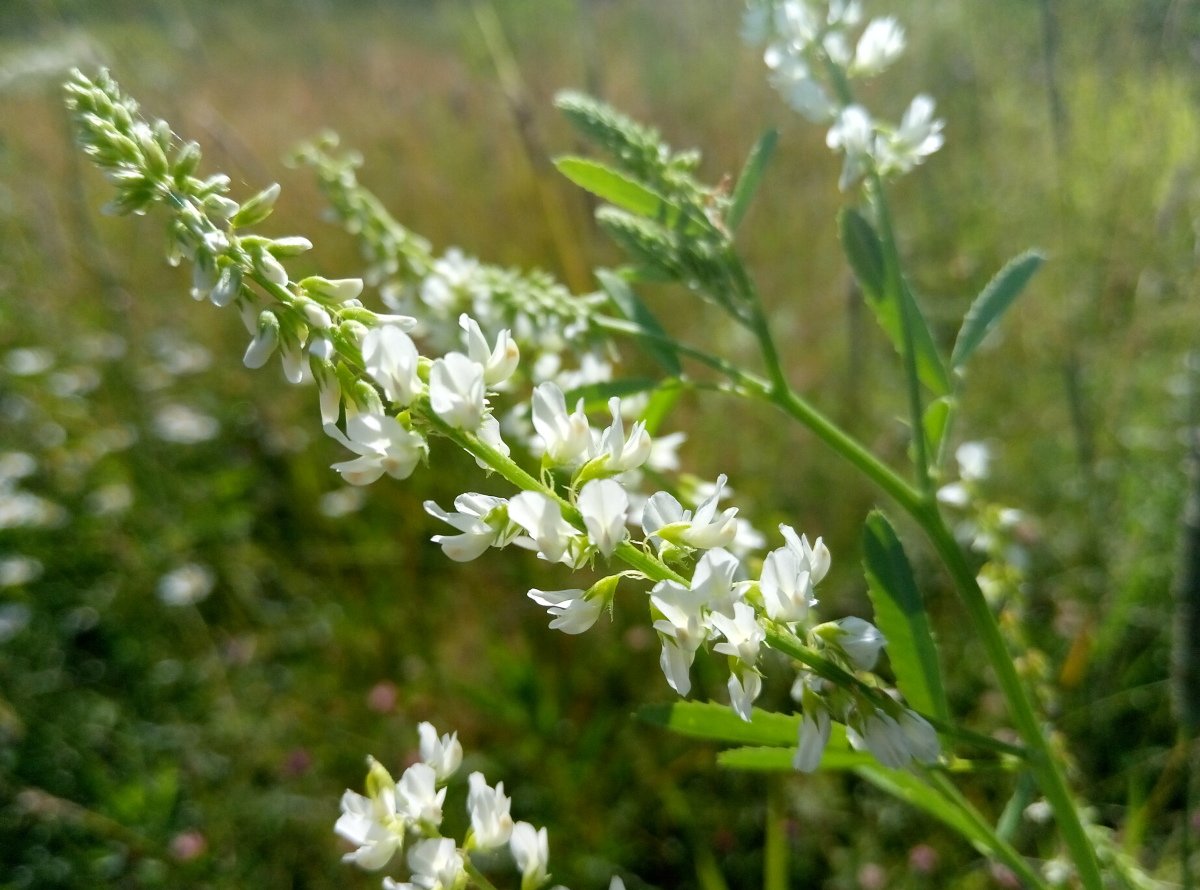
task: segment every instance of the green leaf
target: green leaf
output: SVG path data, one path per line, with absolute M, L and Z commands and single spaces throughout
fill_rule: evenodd
M 609 400 L 614 396 L 622 398 L 655 389 L 660 384 L 655 378 L 640 377 L 638 378 L 624 378 L 581 385 L 563 394 L 568 405 L 574 405 L 581 397 L 585 403 L 585 410 L 591 411 L 605 408 Z
M 951 391 L 950 378 L 939 354 L 927 322 L 907 284 L 901 282 L 901 292 L 896 299 L 889 293 L 883 247 L 871 223 L 853 208 L 847 207 L 840 212 L 838 220 L 842 245 L 855 276 L 878 323 L 890 339 L 897 353 L 904 356 L 905 347 L 903 307 L 907 306 L 912 325 L 912 337 L 918 376 L 922 383 L 938 397 L 946 395 Z
M 931 714 L 943 722 L 948 722 L 948 708 L 935 645 L 927 618 L 922 597 L 917 588 L 911 566 L 895 531 L 881 511 L 873 511 L 867 519 L 863 535 L 865 569 L 877 625 L 888 641 L 888 655 L 900 689 L 910 706 L 920 712 Z
M 737 181 L 725 219 L 727 227 L 731 232 L 737 229 L 749 208 L 751 202 L 758 189 L 764 172 L 774 153 L 778 139 L 778 131 L 772 128 L 765 132 L 752 149 Z
M 944 396 L 930 402 L 925 409 L 923 419 L 923 426 L 928 448 L 928 453 L 936 458 L 941 452 L 941 448 L 954 402 L 953 398 L 949 396 Z
M 855 773 L 881 790 L 936 818 L 970 841 L 976 848 L 990 853 L 994 846 L 992 839 L 964 813 L 961 807 L 927 784 L 918 776 L 906 771 L 890 769 L 876 763 L 853 767 Z
M 647 430 L 651 435 L 655 434 L 677 402 L 684 387 L 678 379 L 670 379 L 662 382 L 658 388 L 653 392 L 641 416 Z
M 965 317 L 952 353 L 951 365 L 956 370 L 963 366 L 1023 290 L 1044 261 L 1043 255 L 1035 251 L 1027 251 L 1010 261 L 993 277 L 972 304 Z
M 597 269 L 595 273 L 602 287 L 623 315 L 653 335 L 668 339 L 668 335 L 652 312 L 648 309 L 622 276 L 606 269 Z M 677 377 L 682 374 L 682 367 L 676 352 L 662 341 L 645 339 L 641 341 L 647 353 L 672 376 Z
M 747 745 L 781 746 L 794 748 L 797 744 L 800 716 L 780 714 L 759 710 L 754 711 L 750 722 L 743 721 L 727 706 L 710 703 L 685 701 L 666 704 L 645 706 L 638 710 L 637 717 L 644 722 L 669 729 L 675 733 L 696 738 Z
M 637 215 L 661 221 L 668 226 L 674 226 L 681 216 L 680 210 L 658 193 L 604 164 L 583 158 L 569 156 L 556 159 L 554 163 L 559 171 L 577 185 L 605 201 Z

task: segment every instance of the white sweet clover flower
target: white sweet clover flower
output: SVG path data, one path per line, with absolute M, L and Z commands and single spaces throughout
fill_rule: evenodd
M 934 117 L 935 101 L 930 97 L 923 94 L 915 97 L 906 111 L 898 128 L 882 137 L 878 150 L 878 163 L 881 174 L 906 173 L 944 145 L 943 121 Z
M 367 870 L 377 870 L 383 868 L 403 845 L 408 824 L 406 816 L 398 810 L 395 782 L 385 768 L 372 758 L 368 758 L 369 769 L 367 783 L 368 795 L 364 796 L 349 790 L 344 792 L 341 802 L 341 814 L 334 827 L 335 832 L 358 849 L 343 855 L 343 861 L 355 864 Z
M 494 387 L 506 381 L 515 371 L 519 362 L 519 350 L 508 330 L 500 330 L 494 348 L 489 348 L 487 341 L 477 322 L 465 313 L 459 319 L 469 357 L 484 368 L 484 383 L 489 387 Z
M 423 722 L 418 725 L 420 761 L 433 768 L 437 782 L 445 782 L 455 773 L 461 764 L 463 751 L 456 732 L 439 736 L 434 726 L 428 722 Z
M 499 783 L 493 788 L 487 785 L 485 777 L 479 772 L 472 772 L 469 777 L 469 788 L 467 805 L 471 822 L 474 845 L 481 849 L 492 849 L 508 842 L 513 829 L 513 821 L 510 814 L 511 799 L 503 794 L 503 782 Z
M 686 696 L 691 689 L 690 670 L 696 652 L 708 637 L 709 629 L 705 619 L 704 610 L 707 601 L 703 591 L 698 592 L 689 587 L 669 581 L 663 581 L 654 586 L 651 597 L 651 605 L 662 617 L 653 622 L 654 629 L 659 633 L 662 645 L 660 665 L 669 685 L 681 696 Z
M 756 668 L 760 648 L 766 636 L 754 609 L 746 602 L 736 602 L 733 606 L 733 616 L 729 617 L 719 612 L 714 612 L 709 615 L 710 626 L 724 637 L 724 641 L 715 644 L 714 650 L 728 655 L 736 660 L 728 682 L 731 704 L 736 713 L 747 722 L 751 719 L 751 705 L 761 692 L 762 679 Z
M 446 792 L 445 788 L 437 789 L 438 778 L 434 767 L 421 761 L 409 767 L 396 785 L 397 807 L 411 822 L 436 828 L 442 822 L 442 806 Z
M 841 650 L 857 669 L 867 671 L 872 670 L 877 662 L 880 651 L 887 644 L 884 635 L 872 624 L 860 618 L 852 616 L 829 623 L 815 629 L 817 635 L 823 637 L 831 644 Z
M 903 769 L 915 761 L 926 764 L 936 762 L 940 754 L 940 745 L 936 732 L 928 722 L 911 710 L 905 709 L 897 719 L 879 709 L 851 721 L 847 726 L 847 737 L 852 747 L 858 750 L 867 750 L 885 766 L 896 769 Z
M 696 508 L 695 512 L 685 510 L 674 496 L 666 492 L 658 492 L 648 499 L 643 515 L 642 523 L 643 531 L 656 544 L 663 542 L 703 549 L 721 548 L 729 545 L 737 532 L 736 518 L 737 508 L 728 508 L 720 513 L 716 512 L 727 477 L 720 475 L 712 494 Z
M 465 868 L 465 861 L 452 838 L 426 838 L 413 844 L 408 853 L 407 862 L 411 875 L 411 882 L 399 883 L 384 877 L 383 884 L 384 890 L 459 890 L 466 885 L 468 877 Z
M 599 594 L 596 588 L 586 591 L 579 589 L 548 591 L 535 588 L 528 592 L 528 597 L 539 605 L 547 609 L 553 619 L 549 625 L 550 629 L 560 630 L 567 634 L 575 635 L 585 632 L 595 624 L 608 601 L 606 597 Z
M 635 422 L 627 438 L 624 432 L 620 399 L 615 397 L 608 402 L 612 418 L 611 425 L 598 435 L 594 433 L 589 463 L 583 474 L 594 472 L 618 474 L 639 468 L 649 459 L 652 449 L 652 439 L 646 431 L 644 422 Z
M 362 411 L 348 406 L 344 433 L 333 423 L 327 423 L 324 428 L 326 433 L 360 456 L 352 460 L 335 463 L 331 467 L 340 474 L 347 483 L 354 485 L 368 485 L 385 474 L 400 480 L 408 478 L 418 464 L 427 456 L 428 446 L 423 436 L 403 426 L 395 417 L 376 411 Z
M 875 19 L 868 23 L 857 43 L 853 63 L 850 70 L 852 74 L 867 76 L 879 74 L 894 62 L 902 53 L 905 47 L 905 34 L 903 29 L 895 18 L 889 16 L 883 18 Z
M 516 539 L 515 544 L 537 551 L 541 557 L 552 563 L 572 560 L 571 545 L 580 537 L 580 533 L 563 518 L 561 508 L 555 500 L 540 492 L 522 491 L 510 499 L 508 507 L 509 519 L 526 531 L 527 535 Z
M 629 506 L 629 498 L 624 486 L 612 479 L 594 479 L 583 486 L 576 501 L 576 505 L 581 514 L 591 542 L 605 558 L 610 557 L 618 544 L 627 538 L 626 518 Z
M 451 513 L 442 509 L 433 501 L 425 501 L 424 508 L 430 515 L 447 523 L 459 531 L 458 535 L 437 535 L 432 538 L 433 542 L 440 545 L 447 557 L 457 562 L 471 561 L 491 547 L 503 547 L 519 534 L 520 528 L 510 523 L 505 508 L 508 502 L 504 498 L 474 493 L 466 493 L 457 497 L 454 502 L 455 512 Z
M 574 412 L 568 413 L 563 392 L 554 382 L 544 382 L 535 388 L 532 400 L 532 419 L 535 430 L 542 440 L 543 460 L 548 466 L 570 468 L 577 467 L 585 460 L 592 441 L 592 432 L 583 407 L 582 399 Z
M 365 368 L 370 377 L 382 388 L 389 401 L 401 407 L 408 407 L 425 388 L 418 376 L 419 353 L 411 338 L 398 327 L 393 325 L 382 325 L 368 331 L 363 340 L 362 351 Z
M 829 712 L 814 695 L 812 706 L 805 705 L 798 735 L 798 748 L 793 760 L 793 766 L 798 771 L 809 773 L 817 770 L 830 737 L 832 725 Z
M 521 821 L 514 825 L 510 840 L 510 850 L 517 867 L 522 873 L 521 890 L 536 890 L 548 881 L 548 836 L 545 828 L 536 829 L 531 824 Z
M 844 190 L 859 180 L 876 161 L 876 135 L 875 126 L 869 113 L 861 105 L 849 105 L 842 109 L 826 137 L 828 147 L 844 154 L 843 168 L 839 180 L 839 188 Z
M 430 406 L 440 419 L 455 428 L 468 431 L 477 431 L 482 424 L 487 406 L 485 397 L 484 366 L 457 352 L 451 352 L 434 361 L 430 370 L 429 383 Z

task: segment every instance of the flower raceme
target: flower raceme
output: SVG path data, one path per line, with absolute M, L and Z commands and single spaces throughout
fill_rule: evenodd
M 353 848 L 342 859 L 372 872 L 385 868 L 403 851 L 410 879 L 402 883 L 385 876 L 382 886 L 396 890 L 453 890 L 467 886 L 471 854 L 507 846 L 526 890 L 536 890 L 549 882 L 547 830 L 511 819 L 511 799 L 504 794 L 503 782 L 490 787 L 482 773 L 474 772 L 469 776 L 466 806 L 470 828 L 462 843 L 441 833 L 447 784 L 459 769 L 463 753 L 456 734 L 439 735 L 430 723 L 419 724 L 420 760 L 408 767 L 397 782 L 375 759 L 369 757 L 365 796 L 347 789 L 341 800 L 341 813 L 333 830 Z
M 827 146 L 845 157 L 839 185 L 844 191 L 873 171 L 884 177 L 907 173 L 943 145 L 943 122 L 934 117 L 934 100 L 923 94 L 914 98 L 897 127 L 876 119 L 866 108 L 855 102 L 849 90 L 854 80 L 878 75 L 899 58 L 905 47 L 904 30 L 892 16 L 873 19 L 852 39 L 862 21 L 862 4 L 856 0 L 748 0 L 742 37 L 753 45 L 765 44 L 764 61 L 770 71 L 770 82 L 792 108 L 812 122 L 828 125 Z
M 650 623 L 661 639 L 661 667 L 669 685 L 683 696 L 691 690 L 690 668 L 699 649 L 709 646 L 730 660 L 730 703 L 746 720 L 761 688 L 760 653 L 772 633 L 782 633 L 852 671 L 869 670 L 883 638 L 843 621 L 836 633 L 806 628 L 817 599 L 814 590 L 829 568 L 829 551 L 784 527 L 785 546 L 767 555 L 756 579 L 730 549 L 738 532 L 737 507 L 721 508 L 725 476 L 697 506 L 686 508 L 673 492 L 659 491 L 646 498 L 635 490 L 640 468 L 655 459 L 655 443 L 642 421 L 624 422 L 628 405 L 612 397 L 607 427 L 593 429 L 581 401 L 570 411 L 562 387 L 548 380 L 535 387 L 528 411 L 542 465 L 538 479 L 511 460 L 492 403 L 508 387 L 521 361 L 515 337 L 505 328 L 488 334 L 471 314 L 457 316 L 461 349 L 424 357 L 415 340 L 417 318 L 372 312 L 359 301 L 362 281 L 312 276 L 295 282 L 286 268 L 291 258 L 313 246 L 303 237 L 266 238 L 241 231 L 265 218 L 279 191 L 275 185 L 240 205 L 228 197 L 228 177 L 196 178 L 199 151 L 191 142 L 179 148 L 166 123 L 148 124 L 105 74 L 94 82 L 77 73 L 66 89 L 85 150 L 117 186 L 116 211 L 141 212 L 156 204 L 168 211 L 172 257 L 194 263 L 193 296 L 236 309 L 252 338 L 243 360 L 251 367 L 263 367 L 278 352 L 287 380 L 317 382 L 322 428 L 355 456 L 332 465 L 348 484 L 367 485 L 386 475 L 403 480 L 428 458 L 430 438 L 447 438 L 518 489 L 508 497 L 468 493 L 456 498 L 452 512 L 428 502 L 425 509 L 456 532 L 433 538 L 452 560 L 467 561 L 509 543 L 535 550 L 544 560 L 577 569 L 602 561 L 620 560 L 627 567 L 586 587 L 529 591 L 529 597 L 549 611 L 553 628 L 580 634 L 612 605 L 619 580 L 644 583 Z M 856 51 L 848 50 L 847 29 L 858 24 L 857 3 L 831 3 L 817 16 L 810 4 L 790 2 L 767 25 L 775 40 L 767 55 L 798 78 L 816 51 L 841 65 L 872 71 L 894 58 L 904 41 L 897 27 L 885 21 L 868 27 Z M 373 767 L 377 794 L 347 798 L 340 833 L 358 843 L 354 860 L 373 864 L 388 855 L 390 831 L 439 822 L 445 765 L 407 772 L 398 784 Z M 837 146 L 866 169 L 904 169 L 940 145 L 940 123 L 932 118 L 932 102 L 919 97 L 894 133 L 874 123 L 851 103 L 831 104 Z M 408 850 L 425 887 L 445 882 L 442 867 L 454 862 L 438 845 Z M 536 843 L 520 846 L 530 863 L 537 863 Z M 841 723 L 851 714 L 844 708 L 829 712 Z M 864 722 L 862 738 L 874 737 Z

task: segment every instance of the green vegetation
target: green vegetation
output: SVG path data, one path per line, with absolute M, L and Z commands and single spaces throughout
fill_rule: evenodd
M 453 3 L 109 3 L 61 2 L 0 10 L 0 690 L 0 887 L 378 886 L 340 863 L 332 826 L 341 789 L 360 786 L 363 753 L 402 765 L 421 719 L 459 731 L 478 768 L 510 787 L 520 817 L 550 826 L 554 878 L 573 887 L 604 886 L 615 871 L 632 887 L 760 887 L 765 811 L 786 814 L 792 886 L 994 887 L 1000 880 L 955 836 L 849 773 L 795 777 L 768 801 L 760 775 L 713 769 L 718 749 L 691 745 L 632 712 L 674 699 L 657 674 L 657 643 L 640 616 L 621 614 L 578 639 L 551 632 L 523 591 L 548 584 L 538 561 L 495 554 L 454 566 L 426 539 L 441 530 L 420 508 L 484 483 L 465 455 L 405 481 L 348 490 L 327 466 L 346 455 L 318 431 L 315 392 L 239 366 L 244 332 L 234 316 L 187 300 L 188 276 L 162 263 L 162 220 L 99 217 L 111 190 L 79 160 L 58 93 L 67 66 L 107 64 L 129 92 L 205 147 L 206 162 L 233 175 L 241 198 L 278 179 L 285 187 L 268 233 L 312 235 L 322 273 L 353 276 L 364 268 L 353 237 L 326 223 L 326 201 L 311 170 L 281 163 L 297 144 L 329 126 L 364 157 L 358 177 L 438 254 L 455 245 L 491 264 L 544 267 L 579 294 L 598 288 L 587 270 L 617 260 L 586 199 L 548 160 L 582 150 L 551 97 L 561 88 L 589 89 L 705 158 L 674 157 L 663 193 L 698 202 L 697 184 L 733 174 L 767 126 L 781 134 L 738 236 L 776 324 L 792 383 L 880 453 L 901 459 L 909 436 L 895 415 L 906 398 L 887 337 L 872 325 L 839 247 L 837 168 L 820 132 L 787 111 L 765 83 L 758 58 L 736 39 L 739 5 L 702 0 L 651 3 L 523 0 L 494 4 L 517 71 L 496 65 L 493 20 Z M 1178 880 L 1188 756 L 1169 702 L 1172 602 L 1189 435 L 1196 425 L 1196 222 L 1200 217 L 1200 88 L 1187 56 L 1200 28 L 1186 4 L 1098 2 L 911 2 L 891 4 L 905 19 L 913 48 L 871 101 L 898 104 L 918 90 L 933 92 L 947 121 L 947 147 L 895 191 L 893 208 L 934 342 L 948 355 L 966 306 L 1007 259 L 1034 245 L 1047 259 L 1028 291 L 976 350 L 968 370 L 973 397 L 955 419 L 951 441 L 986 440 L 995 460 L 971 496 L 983 503 L 980 556 L 1008 637 L 1030 647 L 1018 667 L 1051 715 L 1097 824 L 1126 826 L 1118 845 L 1163 880 Z M 822 591 L 823 612 L 868 614 L 862 526 L 884 495 L 851 477 L 812 436 L 778 437 L 770 409 L 684 394 L 668 423 L 689 432 L 684 465 L 706 479 L 724 471 L 762 529 L 784 520 L 826 539 L 836 561 Z M 899 529 L 938 633 L 951 710 L 988 735 L 1008 721 L 948 579 L 905 527 Z M 739 360 L 755 354 L 748 336 L 700 311 L 692 295 L 661 286 L 643 292 L 674 336 Z M 1044 829 L 1021 812 L 1036 799 L 1000 797 L 1012 779 L 982 771 L 968 784 L 972 804 L 1005 819 L 1013 844 L 1036 851 Z M 719 697 L 724 678 L 698 662 L 696 686 Z M 895 533 L 876 517 L 871 528 L 889 546 Z

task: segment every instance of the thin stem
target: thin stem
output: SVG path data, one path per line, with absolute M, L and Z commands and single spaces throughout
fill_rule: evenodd
M 764 890 L 787 890 L 789 885 L 788 876 L 789 848 L 787 834 L 787 814 L 781 800 L 780 782 L 771 782 L 767 788 L 767 802 L 765 818 L 764 857 Z
M 957 786 L 943 774 L 934 770 L 926 771 L 926 777 L 932 786 L 939 791 L 948 802 L 955 806 L 977 831 L 986 836 L 992 854 L 1011 869 L 1022 881 L 1025 886 L 1031 888 L 1044 888 L 1048 886 L 1041 877 L 1019 853 L 1003 838 L 983 815 L 962 795 Z
M 470 879 L 480 890 L 498 890 L 495 886 L 478 868 L 471 860 L 469 856 L 463 855 L 463 860 L 464 868 Z
M 926 498 L 932 498 L 932 487 L 923 418 L 923 410 L 915 347 L 913 305 L 906 293 L 888 204 L 878 170 L 872 169 L 869 174 L 867 192 L 876 211 L 880 240 L 883 249 L 885 272 L 885 288 L 893 302 L 899 309 L 904 348 L 903 353 L 909 405 L 913 457 L 919 486 Z
M 935 505 L 926 505 L 913 514 L 927 534 L 953 579 L 1007 703 L 1015 725 L 1027 748 L 1030 767 L 1055 814 L 1063 840 L 1070 852 L 1084 886 L 1092 890 L 1100 890 L 1102 881 L 1094 849 L 1087 835 L 1074 800 L 1006 646 L 991 610 L 961 549 L 944 523 Z

